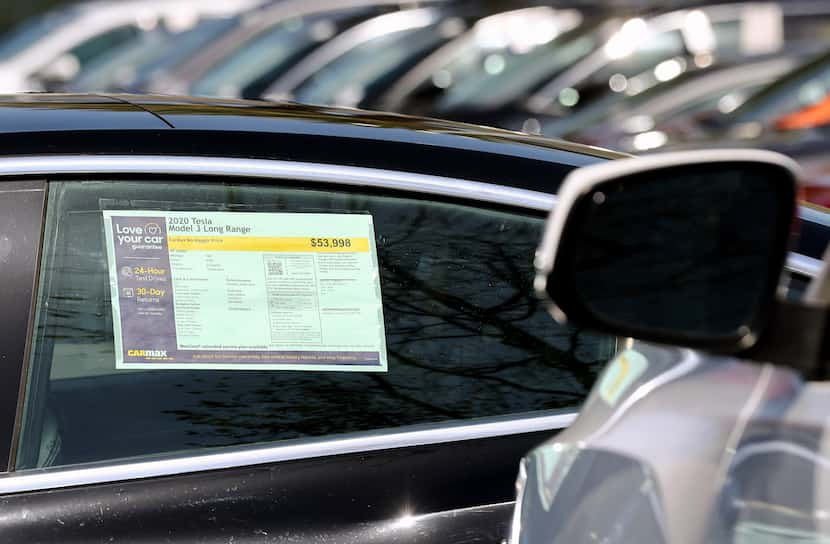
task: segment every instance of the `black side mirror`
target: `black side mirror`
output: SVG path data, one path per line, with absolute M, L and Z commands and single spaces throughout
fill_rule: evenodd
M 611 162 L 576 170 L 565 179 L 556 205 L 547 222 L 545 236 L 537 254 L 536 290 L 549 301 L 552 315 L 559 321 L 569 321 L 615 335 L 725 352 L 744 350 L 755 344 L 768 319 L 785 259 L 795 202 L 797 165 L 787 157 L 771 152 L 751 150 L 712 150 L 662 154 Z

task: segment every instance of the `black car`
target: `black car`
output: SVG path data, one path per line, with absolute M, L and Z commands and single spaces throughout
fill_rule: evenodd
M 534 250 L 560 182 L 572 169 L 621 156 L 590 148 L 477 127 L 384 114 L 251 102 L 120 96 L 31 95 L 1 99 L 0 261 L 3 267 L 0 342 L 0 520 L 1 542 L 381 542 L 500 542 L 507 536 L 517 463 L 524 452 L 570 423 L 603 364 L 617 351 L 617 339 L 552 324 L 532 288 Z M 790 255 L 792 277 L 815 274 L 815 255 Z M 823 214 L 809 219 L 814 236 L 826 238 Z M 356 351 L 360 337 L 378 341 L 380 349 Z M 256 346 L 260 331 L 271 343 Z

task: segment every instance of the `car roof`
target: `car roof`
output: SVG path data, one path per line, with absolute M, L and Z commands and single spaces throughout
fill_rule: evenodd
M 63 154 L 136 154 L 245 157 L 343 164 L 419 172 L 543 190 L 543 179 L 550 178 L 557 187 L 565 173 L 573 168 L 626 155 L 596 148 L 492 128 L 378 112 L 258 101 L 139 95 L 31 94 L 0 96 L 0 155 Z

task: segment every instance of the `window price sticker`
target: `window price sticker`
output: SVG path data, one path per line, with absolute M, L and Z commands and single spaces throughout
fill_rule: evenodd
M 385 337 L 376 247 L 371 215 L 354 214 L 124 211 L 103 211 L 111 289 L 117 369 L 204 369 L 342 371 L 385 372 L 387 368 Z

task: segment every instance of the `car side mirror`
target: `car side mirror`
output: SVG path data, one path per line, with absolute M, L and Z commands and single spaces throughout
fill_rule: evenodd
M 797 165 L 787 157 L 771 152 L 752 150 L 709 150 L 672 153 L 620 160 L 577 169 L 565 179 L 536 257 L 536 287 L 558 321 L 572 321 L 578 325 L 621 336 L 723 352 L 742 351 L 755 344 L 775 303 L 775 294 L 785 260 L 795 205 Z

